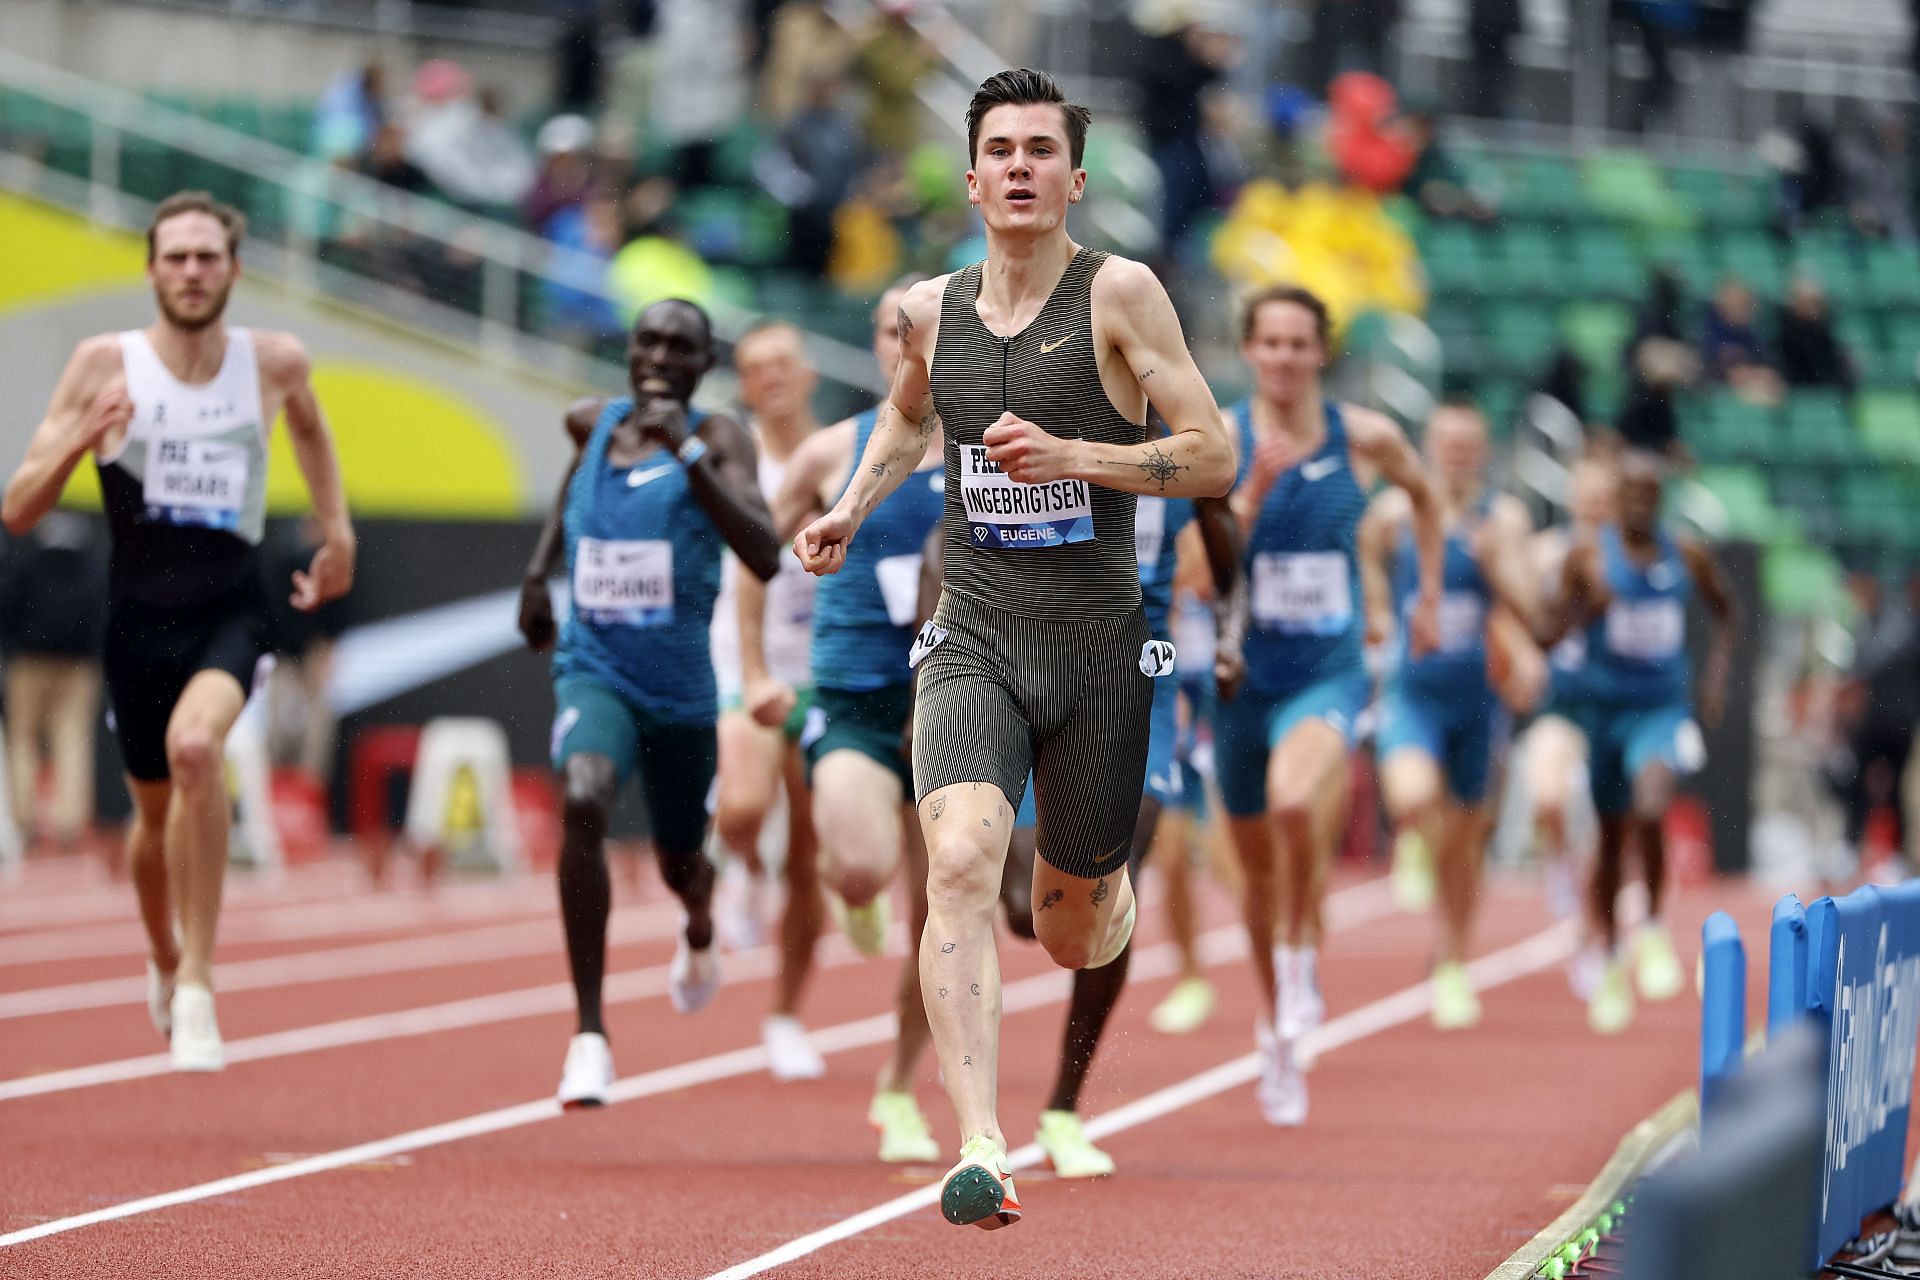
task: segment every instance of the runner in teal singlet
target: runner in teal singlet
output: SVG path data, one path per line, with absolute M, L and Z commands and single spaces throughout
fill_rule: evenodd
M 1335 403 L 1322 395 L 1318 372 L 1331 353 L 1327 310 L 1315 295 L 1293 286 L 1276 286 L 1253 295 L 1242 313 L 1242 354 L 1255 373 L 1256 393 L 1234 413 L 1240 439 L 1240 478 L 1232 501 L 1247 541 L 1240 580 L 1223 613 L 1216 740 L 1219 785 L 1248 886 L 1243 900 L 1256 969 L 1266 995 L 1258 1037 L 1264 1060 L 1258 1098 L 1266 1119 L 1282 1126 L 1305 1122 L 1306 1082 L 1294 1047 L 1325 1017 L 1316 974 L 1326 883 L 1346 812 L 1348 764 L 1360 715 L 1372 697 L 1362 647 L 1363 608 L 1354 544 L 1368 489 L 1382 478 L 1408 492 L 1420 562 L 1420 590 L 1408 618 L 1415 653 L 1431 649 L 1437 624 L 1442 543 L 1438 505 L 1418 456 L 1399 427 L 1383 415 Z
M 756 484 L 752 440 L 734 419 L 690 409 L 691 397 L 716 357 L 706 313 L 690 302 L 669 299 L 641 312 L 628 347 L 632 395 L 575 405 L 564 425 L 579 452 L 530 562 L 522 592 L 520 627 L 531 647 L 544 652 L 556 639 L 547 579 L 563 555 L 572 591 L 554 662 L 556 705 L 551 754 L 564 786 L 563 841 L 557 877 L 579 1019 L 563 1070 L 558 1099 L 567 1107 L 601 1106 L 614 1077 L 601 1000 L 611 893 L 603 840 L 619 786 L 636 771 L 646 794 L 662 876 L 686 909 L 686 924 L 670 969 L 668 994 L 676 1009 L 692 1013 L 710 1001 L 720 981 L 709 905 L 715 874 L 703 851 L 707 825 L 705 800 L 715 767 L 718 702 L 709 633 L 723 550 L 730 547 L 757 577 L 772 577 L 780 552 Z
M 1684 974 L 1661 918 L 1665 880 L 1664 818 L 1679 780 L 1705 764 L 1704 741 L 1692 714 L 1696 702 L 1687 652 L 1688 606 L 1696 592 L 1713 625 L 1696 699 L 1701 721 L 1713 728 L 1724 714 L 1737 606 L 1716 559 L 1701 543 L 1671 533 L 1659 519 L 1666 464 L 1650 454 L 1634 452 L 1623 459 L 1619 484 L 1619 523 L 1603 527 L 1569 555 L 1562 587 L 1564 606 L 1541 639 L 1550 646 L 1576 626 L 1585 628 L 1587 662 L 1580 680 L 1580 717 L 1591 747 L 1590 786 L 1601 828 L 1590 903 L 1598 944 L 1606 949 L 1600 979 L 1588 1003 L 1589 1025 L 1602 1034 L 1622 1031 L 1634 1016 L 1634 984 L 1646 1000 L 1668 1000 L 1684 989 Z M 1629 834 L 1637 847 L 1647 885 L 1649 918 L 1632 939 L 1633 980 L 1618 945 L 1615 906 Z
M 1384 806 L 1395 826 L 1396 890 L 1409 885 L 1422 892 L 1402 895 L 1402 908 L 1424 909 L 1433 903 L 1433 863 L 1437 861 L 1442 926 L 1434 974 L 1433 1022 L 1442 1029 L 1459 1029 L 1477 1023 L 1481 1009 L 1464 965 L 1493 809 L 1486 804 L 1511 723 L 1489 672 L 1489 646 L 1505 617 L 1505 644 L 1531 644 L 1527 629 L 1535 605 L 1526 558 L 1530 521 L 1521 503 L 1488 487 L 1484 475 L 1488 454 L 1485 420 L 1470 406 L 1447 405 L 1431 415 L 1423 446 L 1442 506 L 1446 535 L 1438 647 L 1423 658 L 1406 654 L 1404 619 L 1416 596 L 1417 578 L 1409 505 L 1401 491 L 1390 490 L 1374 503 L 1361 527 L 1360 540 L 1370 613 L 1382 606 L 1400 620 L 1396 664 L 1385 684 L 1375 748 Z

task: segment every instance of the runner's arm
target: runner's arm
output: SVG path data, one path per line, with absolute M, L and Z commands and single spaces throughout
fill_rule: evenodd
M 1494 600 L 1504 606 L 1532 632 L 1539 604 L 1530 552 L 1533 531 L 1530 518 L 1523 504 L 1509 495 L 1496 500 L 1476 536 L 1474 548 L 1475 556 Z
M 1358 527 L 1356 548 L 1366 626 L 1366 643 L 1377 646 L 1387 640 L 1391 630 L 1394 610 L 1389 559 L 1395 538 L 1408 515 L 1407 497 L 1400 489 L 1387 489 L 1371 502 Z
M 26 454 L 7 486 L 0 512 L 6 530 L 17 537 L 26 534 L 56 505 L 76 465 L 114 431 L 124 429 L 134 410 L 120 369 L 118 338 L 103 334 L 83 341 L 75 350 L 54 391 L 48 410 L 29 442 Z
M 1575 629 L 1589 620 L 1596 613 L 1597 577 L 1593 567 L 1594 545 L 1588 540 L 1573 545 L 1565 556 L 1555 598 L 1544 602 L 1533 620 L 1536 638 L 1542 649 L 1550 650 Z
M 1724 714 L 1734 641 L 1739 619 L 1739 606 L 1717 557 L 1702 543 L 1689 539 L 1681 539 L 1679 549 L 1711 620 L 1712 630 L 1701 678 L 1699 708 L 1703 722 L 1710 728 L 1717 727 Z
M 1222 497 L 1230 490 L 1235 474 L 1234 443 L 1220 411 L 1187 346 L 1177 315 L 1163 285 L 1144 264 L 1112 257 L 1094 279 L 1094 306 L 1108 321 L 1106 336 L 1141 386 L 1149 403 L 1168 424 L 1169 433 L 1130 446 L 1061 439 L 1008 413 L 983 436 L 991 457 L 1015 480 L 1038 483 L 1058 479 L 1076 479 L 1114 489 L 1153 496 Z
M 1240 525 L 1227 498 L 1210 497 L 1195 500 L 1195 524 L 1203 545 L 1216 599 L 1223 600 L 1228 597 L 1241 573 L 1243 546 Z
M 847 470 L 855 436 L 854 419 L 845 419 L 809 436 L 791 456 L 781 484 L 770 504 L 775 533 L 783 542 L 791 540 L 800 528 L 825 512 L 833 499 L 827 495 L 834 480 Z
M 683 459 L 693 497 L 740 560 L 761 582 L 771 579 L 779 569 L 780 546 L 773 533 L 772 518 L 758 486 L 753 442 L 744 428 L 730 416 L 711 415 L 704 419 L 696 436 L 667 437 L 677 456 L 696 438 L 707 446 L 690 461 Z
M 293 605 L 307 613 L 347 593 L 352 585 L 357 544 L 332 437 L 311 382 L 311 363 L 303 343 L 289 334 L 262 335 L 258 351 L 263 373 L 284 389 L 284 414 L 290 442 L 324 538 L 307 571 L 294 573 Z
M 870 512 L 918 467 L 939 424 L 930 381 L 930 364 L 945 278 L 915 284 L 901 300 L 897 322 L 901 343 L 901 356 L 888 397 L 879 405 L 877 422 L 863 454 L 854 467 L 845 491 L 828 515 L 850 520 L 847 541 Z M 796 551 L 806 563 L 809 553 L 797 543 Z
M 1351 449 L 1375 466 L 1384 480 L 1406 492 L 1418 566 L 1418 586 L 1415 604 L 1409 619 L 1408 649 L 1415 657 L 1430 651 L 1437 644 L 1438 608 L 1443 577 L 1445 538 L 1439 498 L 1417 452 L 1399 426 L 1386 416 L 1363 409 L 1349 409 L 1346 414 Z
M 575 447 L 574 457 L 562 478 L 554 502 L 538 536 L 523 579 L 518 621 L 519 629 L 533 651 L 543 652 L 552 646 L 557 634 L 547 580 L 559 569 L 564 553 L 563 523 L 568 491 L 573 475 L 578 468 L 588 436 L 604 405 L 601 400 L 584 400 L 575 404 L 564 418 L 565 428 Z

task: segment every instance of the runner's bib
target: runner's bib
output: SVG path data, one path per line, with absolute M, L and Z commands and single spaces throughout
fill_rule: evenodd
M 1135 520 L 1136 559 L 1142 583 L 1154 583 L 1164 542 L 1166 515 L 1166 499 L 1141 495 L 1136 501 Z
M 674 615 L 672 544 L 663 540 L 603 540 L 581 536 L 576 543 L 572 606 L 579 617 L 593 625 L 643 627 L 660 626 L 672 622 Z
M 1288 634 L 1327 636 L 1341 633 L 1352 624 L 1353 610 L 1348 558 L 1340 552 L 1284 553 L 1262 553 L 1254 557 L 1252 581 L 1252 610 L 1255 620 L 1267 628 Z
M 1450 592 L 1442 595 L 1438 608 L 1438 644 L 1441 653 L 1460 653 L 1472 648 L 1480 639 L 1484 626 L 1485 610 L 1483 600 L 1477 595 L 1467 592 Z
M 1094 540 L 1094 534 L 1089 485 L 1081 480 L 1062 480 L 1031 484 L 1018 482 L 1005 475 L 1000 466 L 989 459 L 985 446 L 959 445 L 962 497 L 972 545 L 979 547 L 1049 548 Z
M 1682 603 L 1673 597 L 1647 600 L 1615 600 L 1607 609 L 1605 639 L 1609 651 L 1621 657 L 1643 661 L 1659 661 L 1672 658 L 1681 652 L 1684 642 L 1685 618 Z
M 143 490 L 149 520 L 232 531 L 237 529 L 247 490 L 250 462 L 247 446 L 229 441 L 160 438 L 148 450 Z
M 890 623 L 895 626 L 909 626 L 918 620 L 920 588 L 923 555 L 919 553 L 881 558 L 875 565 L 875 575 Z

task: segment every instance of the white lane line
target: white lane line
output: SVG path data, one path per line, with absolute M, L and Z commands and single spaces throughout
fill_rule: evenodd
M 1089 1120 L 1085 1129 L 1095 1139 L 1138 1127 L 1254 1081 L 1259 1073 L 1259 1054 L 1248 1053 Z M 745 1280 L 940 1202 L 940 1183 L 931 1183 L 710 1276 L 706 1280 Z M 1336 1018 L 1309 1035 L 1302 1045 L 1317 1057 L 1421 1017 L 1431 1006 L 1431 984 L 1422 982 Z M 1548 968 L 1571 953 L 1576 938 L 1573 925 L 1566 922 L 1468 965 L 1478 989 L 1485 991 Z M 1010 1153 L 1010 1162 L 1015 1170 L 1040 1164 L 1044 1157 L 1037 1145 L 1029 1144 Z
M 0 905 L 0 931 L 42 929 L 55 926 L 120 921 L 138 923 L 133 891 L 127 879 L 109 880 L 103 877 L 73 891 L 48 885 L 44 879 L 10 885 L 8 900 Z M 371 895 L 363 869 L 340 860 L 311 864 L 314 870 L 299 869 L 276 874 L 235 869 L 229 879 L 227 909 L 238 911 L 291 903 Z
M 221 993 L 417 971 L 554 953 L 562 944 L 560 922 L 549 918 L 440 934 L 236 962 L 216 963 L 217 986 Z M 143 1005 L 146 999 L 146 978 L 125 976 L 0 994 L 0 1020 L 50 1015 L 123 1005 Z M 658 904 L 615 911 L 609 922 L 608 942 L 615 945 L 672 937 L 680 927 L 680 910 Z
M 554 1100 L 544 1098 L 281 1165 L 261 1169 L 40 1224 L 0 1236 L 3 1247 L 366 1162 L 548 1120 L 564 1114 Z M 763 1047 L 753 1046 L 619 1080 L 608 1093 L 609 1106 L 765 1070 L 768 1061 Z M 1330 895 L 1327 905 L 1329 929 L 1346 929 L 1394 913 L 1389 886 L 1376 879 Z M 888 1042 L 895 1034 L 896 1018 L 890 1012 L 812 1032 L 809 1039 L 823 1055 Z M 1002 992 L 1003 1013 L 1015 1013 L 1061 1002 L 1070 990 L 1071 974 L 1057 969 L 1008 984 Z M 1235 924 L 1210 931 L 1198 940 L 1202 961 L 1210 966 L 1245 957 L 1245 930 Z M 1130 979 L 1148 980 L 1172 975 L 1182 962 L 1175 944 L 1167 941 L 1145 949 L 1130 961 Z M 761 948 L 766 969 L 772 970 L 774 947 Z M 846 964 L 865 960 L 845 947 Z M 610 979 L 606 998 L 614 1000 Z
M 527 890 L 532 886 L 504 884 L 488 886 L 484 893 L 387 894 L 375 899 L 346 899 L 311 905 L 279 905 L 255 914 L 221 920 L 220 941 L 223 945 L 272 943 L 390 931 L 414 931 L 437 924 L 487 922 L 515 916 L 538 918 L 551 914 L 550 902 L 537 902 Z M 144 935 L 137 920 L 124 923 L 0 937 L 0 967 L 74 959 L 123 957 L 138 961 L 146 955 Z M 552 884 L 543 876 L 541 886 Z

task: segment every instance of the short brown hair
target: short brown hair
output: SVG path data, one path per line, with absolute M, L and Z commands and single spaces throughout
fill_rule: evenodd
M 237 259 L 239 246 L 246 229 L 246 216 L 237 209 L 217 200 L 205 191 L 181 191 L 168 196 L 156 206 L 146 234 L 149 264 L 155 260 L 158 226 L 171 218 L 190 213 L 204 213 L 216 219 L 226 232 L 229 255 Z
M 1262 287 L 1245 299 L 1241 315 L 1241 342 L 1251 341 L 1260 308 L 1270 304 L 1287 303 L 1302 307 L 1314 317 L 1317 335 L 1323 346 L 1331 349 L 1331 333 L 1330 314 L 1324 301 L 1311 291 L 1301 286 L 1292 284 L 1273 284 Z
M 999 106 L 1058 105 L 1065 119 L 1071 163 L 1076 169 L 1082 167 L 1091 112 L 1088 108 L 1068 101 L 1060 84 L 1047 73 L 1027 68 L 1002 71 L 982 82 L 969 103 L 966 118 L 969 166 L 974 163 L 982 119 L 992 109 Z

